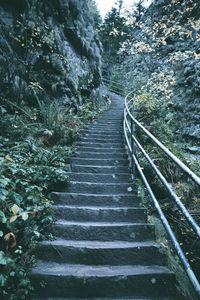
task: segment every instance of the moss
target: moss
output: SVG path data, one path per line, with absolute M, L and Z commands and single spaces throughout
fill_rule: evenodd
M 50 97 L 52 91 L 52 87 L 61 81 L 65 83 L 65 87 L 71 89 L 71 97 L 76 99 L 79 102 L 81 88 L 81 77 L 90 75 L 94 84 L 88 86 L 89 98 L 94 89 L 99 88 L 101 75 L 100 67 L 101 63 L 99 54 L 100 52 L 97 35 L 93 27 L 93 23 L 87 5 L 84 1 L 46 1 L 39 2 L 24 0 L 29 9 L 24 11 L 23 19 L 18 10 L 13 13 L 14 3 L 12 0 L 6 8 L 7 13 L 12 21 L 10 25 L 4 23 L 4 11 L 5 5 L 0 4 L 1 11 L 0 16 L 1 25 L 0 30 L 1 34 L 0 45 L 1 64 L 0 73 L 3 77 L 3 82 L 1 82 L 1 95 L 6 98 L 13 99 L 18 98 L 17 102 L 29 102 L 29 106 L 35 102 L 34 95 L 28 88 L 30 82 L 38 83 Z M 59 99 L 66 96 L 65 89 L 54 89 L 53 96 Z M 8 77 L 3 76 L 6 72 L 9 64 Z M 81 30 L 84 26 L 84 31 Z

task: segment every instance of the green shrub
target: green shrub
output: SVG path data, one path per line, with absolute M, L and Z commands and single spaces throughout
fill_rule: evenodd
M 92 121 L 103 109 L 102 107 L 94 107 L 92 103 L 88 103 L 80 107 L 77 115 L 74 115 L 70 109 L 66 107 L 61 108 L 54 102 L 47 99 L 40 100 L 37 98 L 37 106 L 31 108 L 27 106 L 21 106 L 5 99 L 0 109 L 0 132 L 3 134 L 0 137 L 0 265 L 1 269 L 0 280 L 0 298 L 5 300 L 26 299 L 31 299 L 33 289 L 29 277 L 29 272 L 35 263 L 35 258 L 32 251 L 40 240 L 53 238 L 47 229 L 48 224 L 54 221 L 51 207 L 52 203 L 49 196 L 50 191 L 58 189 L 62 184 L 66 185 L 69 179 L 65 167 L 69 160 L 75 149 L 72 142 L 76 141 L 80 134 L 80 129 L 86 124 Z
M 169 112 L 167 104 L 163 103 L 153 96 L 143 91 L 141 94 L 136 95 L 132 112 L 153 135 L 160 141 L 175 155 L 193 171 L 196 175 L 200 176 L 199 164 L 199 160 L 188 156 L 188 154 L 184 152 L 184 144 L 181 143 L 178 136 L 175 131 L 176 127 L 175 120 L 171 120 L 166 117 Z M 199 210 L 200 201 L 199 192 L 199 187 L 161 150 L 145 135 L 141 129 L 136 126 L 135 134 L 140 143 L 144 148 L 160 171 L 164 176 L 170 185 L 187 209 L 191 212 L 197 223 L 200 223 Z M 199 262 L 199 258 L 198 254 L 199 249 L 199 245 L 196 239 L 195 235 L 184 217 L 179 211 L 174 201 L 173 201 L 161 182 L 153 172 L 149 164 L 138 149 L 137 156 L 150 185 L 160 204 L 185 253 L 197 275 L 200 276 L 198 268 Z M 149 213 L 153 214 L 157 213 L 155 207 L 148 203 Z

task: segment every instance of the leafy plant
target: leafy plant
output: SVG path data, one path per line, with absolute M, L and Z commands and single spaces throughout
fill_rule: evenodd
M 198 159 L 190 158 L 185 152 L 184 154 L 183 145 L 178 141 L 178 136 L 174 134 L 173 122 L 170 122 L 167 118 L 163 118 L 168 114 L 168 105 L 145 92 L 141 94 L 139 92 L 135 98 L 133 109 L 133 114 L 143 122 L 145 127 L 156 137 L 173 153 L 192 170 L 196 174 L 200 177 L 199 163 Z M 198 223 L 200 222 L 198 211 L 198 208 L 200 204 L 199 191 L 199 187 L 172 161 L 144 134 L 142 130 L 136 127 L 135 133 L 137 138 L 151 158 L 188 210 L 191 212 Z M 199 250 L 198 244 L 192 231 L 188 226 L 187 222 L 174 203 L 156 175 L 153 172 L 149 164 L 138 150 L 137 155 L 144 172 L 167 218 L 180 242 L 197 275 L 200 276 L 198 270 L 199 258 L 197 254 Z M 151 205 L 147 204 L 150 214 L 155 214 L 155 208 Z
M 53 213 L 51 207 L 52 203 L 48 194 L 53 190 L 58 190 L 60 186 L 68 183 L 69 178 L 65 170 L 65 167 L 74 151 L 73 141 L 76 141 L 80 134 L 80 129 L 86 124 L 92 121 L 105 107 L 95 106 L 91 103 L 83 104 L 79 109 L 75 116 L 69 108 L 61 107 L 57 103 L 46 98 L 40 100 L 37 97 L 37 106 L 33 107 L 24 106 L 8 101 L 4 101 L 1 109 L 0 128 L 3 136 L 0 136 L 0 265 L 2 271 L 0 277 L 0 297 L 5 300 L 26 299 L 31 299 L 33 289 L 30 282 L 29 273 L 35 262 L 33 251 L 39 241 L 45 239 L 50 239 L 53 237 L 48 232 L 47 227 L 49 223 L 53 222 Z

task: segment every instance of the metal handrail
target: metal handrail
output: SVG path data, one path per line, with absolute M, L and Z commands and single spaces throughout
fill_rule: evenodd
M 125 97 L 126 93 L 123 87 L 119 87 L 117 82 L 110 79 L 108 79 L 104 77 L 102 77 L 102 81 L 105 82 L 106 85 L 111 85 L 111 89 L 110 91 L 118 94 L 124 97 Z
M 195 174 L 184 164 L 170 151 L 147 130 L 143 125 L 134 118 L 130 111 L 133 106 L 134 96 L 134 92 L 130 92 L 125 98 L 124 119 L 123 126 L 124 124 L 124 134 L 126 143 L 131 157 L 132 162 L 132 166 L 133 180 L 135 176 L 135 167 L 136 167 L 141 177 L 154 204 L 160 218 L 167 232 L 178 255 L 194 288 L 198 296 L 200 296 L 200 284 L 197 279 L 191 267 L 172 230 L 148 182 L 136 157 L 135 152 L 135 146 L 140 150 L 150 165 L 152 169 L 158 177 L 178 207 L 185 217 L 197 236 L 200 237 L 200 228 L 196 222 L 192 217 L 179 198 L 173 190 L 165 178 L 162 174 L 158 169 L 144 149 L 135 137 L 134 132 L 134 126 L 137 125 L 154 143 L 190 177 L 191 177 L 196 184 L 200 186 L 200 178 Z

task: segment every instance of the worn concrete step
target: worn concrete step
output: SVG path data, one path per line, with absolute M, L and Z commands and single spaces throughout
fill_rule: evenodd
M 159 246 L 152 242 L 147 242 L 135 243 L 116 241 L 109 242 L 91 241 L 82 241 L 66 240 L 58 239 L 54 241 L 47 241 L 41 242 L 36 252 L 37 257 L 42 260 L 53 261 L 59 263 L 83 264 L 92 265 L 156 265 L 164 265 L 165 263 L 164 255 L 163 255 Z
M 111 137 L 115 137 L 122 136 L 122 132 L 120 129 L 119 131 L 113 130 L 106 131 L 102 130 L 96 130 L 91 128 L 89 129 L 81 130 L 80 132 L 84 135 L 86 136 L 89 135 L 92 137 L 92 136 L 97 137 L 97 136 L 102 137 L 103 137 L 107 136 L 109 139 L 110 135 Z
M 117 122 L 122 119 L 123 119 L 123 111 L 117 110 L 116 111 L 113 107 L 110 111 L 107 111 L 103 113 L 98 117 L 97 121 L 101 120 L 105 120 L 104 119 L 109 121 L 112 122 Z
M 155 237 L 154 230 L 154 226 L 146 223 L 142 224 L 138 223 L 122 222 L 115 223 L 105 222 L 79 222 L 62 220 L 58 220 L 57 222 L 50 226 L 51 232 L 57 237 L 69 240 L 71 239 L 78 240 L 90 240 L 109 241 L 118 240 L 134 242 L 147 241 L 152 241 Z
M 174 288 L 175 276 L 166 267 L 156 266 L 108 266 L 94 266 L 65 264 L 60 264 L 53 262 L 48 262 L 39 261 L 38 267 L 34 268 L 32 274 L 32 281 L 37 293 L 44 297 L 95 297 L 121 297 L 134 295 L 135 296 L 173 296 L 174 292 Z M 40 287 L 39 283 L 42 279 L 46 284 L 45 288 Z
M 116 115 L 113 111 L 113 115 L 112 112 L 108 113 L 106 115 L 102 115 L 97 119 L 95 123 L 98 122 L 98 123 L 100 122 L 104 122 L 104 121 L 106 122 L 115 123 L 117 124 L 123 121 L 123 114 L 117 113 Z
M 121 118 L 123 115 L 123 106 L 121 111 L 121 107 L 119 108 L 115 106 L 117 105 L 111 105 L 108 110 L 103 112 L 100 117 L 103 116 L 105 116 L 110 115 L 112 119 L 116 118 L 116 115 L 118 119 L 119 115 Z
M 123 138 L 121 137 L 109 137 L 109 139 L 106 135 L 106 137 L 97 137 L 83 136 L 82 138 L 81 136 L 80 142 L 87 142 L 102 143 L 107 144 L 107 143 L 111 144 L 109 143 L 118 144 L 123 144 Z
M 92 125 L 91 128 L 91 129 L 110 130 L 122 130 L 123 126 L 123 124 L 122 123 L 118 124 L 113 124 L 109 122 L 105 122 L 103 123 L 97 123 Z
M 107 147 L 106 148 L 90 147 L 81 146 L 79 149 L 79 151 L 84 152 L 82 151 L 87 152 L 91 152 L 107 154 L 111 153 L 116 154 L 122 154 L 126 155 L 126 153 L 127 153 L 125 148 L 123 147 L 114 148 L 113 150 L 113 148 L 111 149 Z
M 108 195 L 108 194 L 112 195 L 123 194 L 130 194 L 136 191 L 136 187 L 134 184 L 128 183 L 118 183 L 120 184 L 114 183 L 100 183 L 82 182 L 70 181 L 65 189 L 64 186 L 62 191 L 66 191 L 70 193 L 78 192 L 79 193 L 86 194 L 89 192 L 95 194 L 104 194 Z
M 101 166 L 128 166 L 128 160 L 126 159 L 115 159 L 117 158 L 111 159 L 99 159 L 85 158 L 73 157 L 72 159 L 71 157 L 71 161 L 72 165 L 73 163 L 82 165 Z
M 126 159 L 127 161 L 127 155 L 125 153 L 119 154 L 121 153 L 111 153 L 113 152 L 107 153 L 89 152 L 81 151 L 77 151 L 75 155 L 75 157 L 83 158 L 96 159 L 94 158 L 99 159 L 109 159 L 110 161 L 110 159 L 114 160 L 113 159 L 117 160 Z
M 107 114 L 108 115 L 101 116 L 94 121 L 93 124 L 104 122 L 110 124 L 122 124 L 123 118 L 123 113 L 120 117 L 119 114 L 113 118 Z
M 85 133 L 97 135 L 100 134 L 100 135 L 104 135 L 111 136 L 109 135 L 116 136 L 120 136 L 118 135 L 122 134 L 122 128 L 116 129 L 109 129 L 105 130 L 105 128 L 101 129 L 102 128 L 97 129 L 92 127 L 89 129 L 85 130 L 84 129 L 82 133 L 85 134 Z
M 121 298 L 117 297 L 113 298 L 112 297 L 106 298 L 88 298 L 71 298 L 48 298 L 37 298 L 34 300 L 174 300 L 176 299 L 171 297 L 167 297 L 163 296 L 165 297 L 149 297 L 151 298 L 143 297 L 125 297 Z
M 106 206 L 111 206 L 115 207 L 124 206 L 132 206 L 136 207 L 141 205 L 141 199 L 139 196 L 135 195 L 120 194 L 116 195 L 100 195 L 88 193 L 89 194 L 74 193 L 52 192 L 51 195 L 51 199 L 58 204 L 75 205 L 81 205 Z
M 128 175 L 128 172 L 126 172 L 130 169 L 126 166 L 103 166 L 89 165 L 85 165 L 77 164 L 73 163 L 71 166 L 72 172 L 88 173 L 103 174 L 114 174 L 127 173 Z
M 70 180 L 75 181 L 84 182 L 103 183 L 125 183 L 132 182 L 130 175 L 126 173 L 114 174 L 102 174 L 88 173 L 68 172 L 67 174 L 70 178 Z
M 111 110 L 108 110 L 104 112 L 99 116 L 98 120 L 105 117 L 109 118 L 109 120 L 119 120 L 119 117 L 120 119 L 123 118 L 123 112 L 120 107 L 120 109 L 117 108 L 117 109 L 114 107 L 112 107 Z
M 84 222 L 82 221 L 91 222 L 114 222 L 112 223 L 119 222 L 126 222 L 143 223 L 147 222 L 146 209 L 142 208 L 126 207 L 108 207 L 96 206 L 98 207 L 92 206 L 81 206 L 59 205 L 54 205 L 53 209 L 56 218 L 60 219 L 76 221 Z
M 118 140 L 123 138 L 122 132 L 113 134 L 107 133 L 108 134 L 100 133 L 96 133 L 88 132 L 84 134 L 84 137 L 87 138 L 91 138 L 96 139 L 94 138 L 105 139 L 116 139 Z
M 105 142 L 99 142 L 81 141 L 77 142 L 76 146 L 77 145 L 78 146 L 99 148 L 109 148 L 111 152 L 113 150 L 111 149 L 118 148 L 122 148 L 122 150 L 126 149 L 124 147 L 123 140 L 119 143 L 113 143 L 108 142 L 104 143 Z
M 110 120 L 112 119 L 110 119 L 106 116 L 107 117 L 102 117 L 98 119 L 98 120 L 94 122 L 94 125 L 104 124 L 113 125 L 122 125 L 123 119 L 121 118 Z
M 91 128 L 99 128 L 102 129 L 100 128 L 104 129 L 102 128 L 109 129 L 122 129 L 123 123 L 121 122 L 108 122 L 105 120 L 106 121 L 97 122 L 94 124 L 93 124 Z
M 122 119 L 117 121 L 116 120 L 114 121 L 109 120 L 108 118 L 103 118 L 105 119 L 96 119 L 91 125 L 91 127 L 101 124 L 99 125 L 107 125 L 108 127 L 113 125 L 117 126 L 115 125 L 121 126 L 123 125 L 123 121 Z
M 101 117 L 97 119 L 96 120 L 93 124 L 95 125 L 98 124 L 106 124 L 111 125 L 109 124 L 114 125 L 121 125 L 123 121 L 123 118 L 119 117 L 119 116 L 114 119 L 112 119 L 108 116 L 103 116 L 105 117 Z
M 123 127 L 120 123 L 119 125 L 115 124 L 108 124 L 104 123 L 106 124 L 97 124 L 92 126 L 91 129 L 96 130 L 106 131 L 109 132 L 110 130 L 114 131 L 112 130 L 117 131 L 121 131 L 122 133 Z

